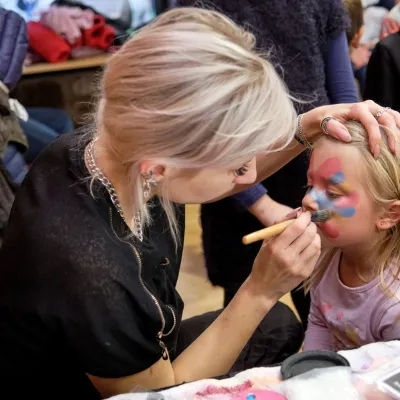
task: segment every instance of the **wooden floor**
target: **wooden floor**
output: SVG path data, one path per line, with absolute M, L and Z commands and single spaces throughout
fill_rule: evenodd
M 186 232 L 183 258 L 180 275 L 178 282 L 178 290 L 182 297 L 185 303 L 184 318 L 186 318 L 221 308 L 223 303 L 223 293 L 221 288 L 212 286 L 208 280 L 204 263 L 201 241 L 201 230 L 199 222 L 199 206 L 195 205 L 190 205 L 186 207 Z M 288 294 L 281 300 L 293 309 L 294 307 Z

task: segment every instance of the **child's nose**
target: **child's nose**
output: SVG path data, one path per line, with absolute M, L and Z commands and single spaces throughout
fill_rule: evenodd
M 309 211 L 315 211 L 319 209 L 318 205 L 309 193 L 307 193 L 304 197 L 302 201 L 302 205 L 304 210 Z

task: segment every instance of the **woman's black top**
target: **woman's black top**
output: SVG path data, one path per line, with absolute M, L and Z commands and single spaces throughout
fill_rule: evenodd
M 45 397 L 51 394 L 59 398 L 76 398 L 89 399 L 98 397 L 85 374 L 114 378 L 135 374 L 148 368 L 163 356 L 164 343 L 173 356 L 184 304 L 175 288 L 181 260 L 184 226 L 184 207 L 176 206 L 182 240 L 176 247 L 169 230 L 166 216 L 157 197 L 151 204 L 152 224 L 143 243 L 129 235 L 127 227 L 112 204 L 104 187 L 95 180 L 90 192 L 90 178 L 84 163 L 83 150 L 91 136 L 85 132 L 78 131 L 62 136 L 39 156 L 18 192 L 11 214 L 3 246 L 0 253 L 0 375 L 2 390 L 18 381 L 22 384 L 13 387 L 14 396 L 23 391 Z

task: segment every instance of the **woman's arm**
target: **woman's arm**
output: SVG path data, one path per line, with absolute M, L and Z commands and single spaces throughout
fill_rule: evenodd
M 131 391 L 136 387 L 147 389 L 155 389 L 180 383 L 222 375 L 228 372 L 257 327 L 268 312 L 280 298 L 310 275 L 319 256 L 321 246 L 320 239 L 315 226 L 311 221 L 310 213 L 304 213 L 280 235 L 262 247 L 255 261 L 251 275 L 241 288 L 228 306 L 202 335 L 195 341 L 172 363 L 168 360 L 160 360 L 147 370 L 131 376 L 113 379 L 88 376 L 104 397 Z
M 283 219 L 286 215 L 292 211 L 291 208 L 277 202 L 267 195 L 267 190 L 263 185 L 259 183 L 240 193 L 233 196 L 236 201 L 237 201 L 261 222 L 265 226 L 270 226 L 276 221 Z
M 353 103 L 359 101 L 352 66 L 350 61 L 348 44 L 345 32 L 342 32 L 339 36 L 328 40 L 327 54 L 325 63 L 326 77 L 326 85 L 328 92 L 328 94 L 332 104 L 343 103 Z
M 302 120 L 303 131 L 310 142 L 314 142 L 322 134 L 321 129 L 321 122 L 327 117 L 331 117 L 336 118 L 327 122 L 326 127 L 330 135 L 342 141 L 347 142 L 351 141 L 350 135 L 347 129 L 339 120 L 358 120 L 364 125 L 369 135 L 369 140 L 370 150 L 375 157 L 379 157 L 381 136 L 379 128 L 380 124 L 388 128 L 390 149 L 395 153 L 400 136 L 400 113 L 393 110 L 387 110 L 379 119 L 379 125 L 375 115 L 382 107 L 370 100 L 364 102 L 349 104 L 340 104 L 324 106 L 316 108 L 304 114 Z M 255 183 L 260 182 L 273 174 L 306 149 L 297 140 L 293 140 L 286 149 L 278 152 L 263 154 L 257 157 L 257 178 Z M 218 198 L 214 199 L 214 201 L 240 192 L 253 185 L 236 185 L 234 189 Z
M 250 208 L 261 198 L 267 194 L 267 189 L 260 183 L 257 184 L 253 186 L 252 186 L 244 191 L 233 196 L 235 200 L 239 203 L 245 208 L 249 209 Z
M 268 195 L 262 195 L 253 205 L 248 208 L 248 211 L 258 219 L 263 225 L 267 227 L 272 225 L 278 221 L 283 220 L 287 215 L 293 211 L 293 209 L 287 206 L 282 204 L 275 201 Z

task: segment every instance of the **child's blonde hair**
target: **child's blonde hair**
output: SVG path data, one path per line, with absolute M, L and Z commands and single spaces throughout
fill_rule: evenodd
M 386 128 L 380 127 L 382 138 L 380 158 L 375 159 L 369 149 L 368 139 L 368 135 L 365 129 L 361 123 L 354 121 L 350 121 L 345 123 L 352 137 L 352 141 L 343 145 L 356 147 L 360 153 L 362 162 L 365 168 L 365 185 L 377 207 L 384 207 L 400 199 L 400 161 L 399 157 L 393 154 L 389 148 L 387 139 Z M 392 283 L 398 279 L 400 274 L 400 224 L 396 224 L 391 228 L 382 232 L 382 238 L 370 254 L 365 257 L 371 257 L 375 266 L 375 276 L 380 276 L 380 284 L 383 290 L 389 294 L 389 290 Z M 323 253 L 317 266 L 314 272 L 305 284 L 306 291 L 308 291 L 316 284 L 320 281 L 334 255 L 339 249 L 331 249 Z M 391 265 L 397 266 L 393 271 L 393 281 L 388 284 L 387 279 L 384 278 L 384 271 Z M 324 136 L 322 140 L 336 140 L 329 136 Z
M 101 98 L 97 114 L 97 135 L 104 135 L 106 148 L 101 149 L 124 167 L 126 184 L 132 190 L 131 205 L 134 215 L 138 210 L 144 223 L 149 223 L 149 215 L 146 203 L 143 198 L 143 184 L 138 165 L 143 160 L 149 160 L 177 168 L 210 168 L 232 165 L 239 159 L 249 159 L 263 151 L 276 151 L 287 146 L 293 138 L 296 127 L 296 114 L 285 86 L 269 61 L 254 52 L 255 38 L 220 13 L 196 8 L 177 8 L 163 14 L 132 37 L 107 63 L 101 85 Z M 172 204 L 164 194 L 161 199 L 169 220 L 172 233 L 177 239 L 177 223 Z M 161 185 L 162 192 L 167 194 L 168 182 Z

